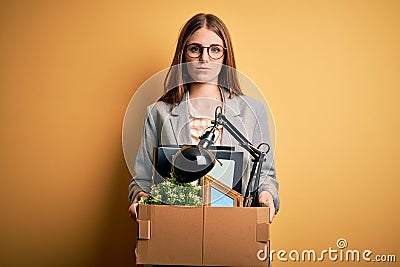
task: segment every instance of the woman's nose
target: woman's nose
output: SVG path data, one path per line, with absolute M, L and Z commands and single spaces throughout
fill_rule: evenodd
M 203 50 L 202 53 L 200 57 L 200 61 L 205 62 L 209 62 L 208 48 L 204 47 L 203 46 Z

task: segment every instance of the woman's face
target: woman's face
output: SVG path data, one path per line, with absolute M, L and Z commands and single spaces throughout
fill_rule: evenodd
M 202 82 L 204 83 L 209 82 L 217 84 L 218 82 L 218 74 L 220 73 L 224 59 L 224 44 L 222 39 L 215 33 L 204 27 L 191 34 L 193 35 L 188 40 L 184 53 L 187 69 L 194 82 Z

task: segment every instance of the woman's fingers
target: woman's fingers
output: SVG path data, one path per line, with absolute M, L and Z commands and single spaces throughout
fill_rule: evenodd
M 134 200 L 130 206 L 128 210 L 132 219 L 135 220 L 136 220 L 137 217 L 136 212 L 136 207 L 138 202 L 140 201 L 141 197 L 147 197 L 148 195 L 147 193 L 143 192 L 139 192 L 134 199 Z
M 260 205 L 263 204 L 269 207 L 270 209 L 270 214 L 269 219 L 271 223 L 273 219 L 275 214 L 275 208 L 272 195 L 267 191 L 262 191 L 259 195 L 259 201 Z

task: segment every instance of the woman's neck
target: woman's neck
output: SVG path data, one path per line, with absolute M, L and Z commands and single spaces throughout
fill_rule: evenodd
M 218 86 L 214 84 L 197 83 L 192 85 L 191 83 L 189 91 L 190 103 L 199 115 L 205 116 L 210 118 L 214 117 L 215 110 L 218 106 L 222 106 L 223 102 L 221 92 Z
M 198 98 L 204 98 L 215 99 L 221 101 L 222 101 L 222 98 L 220 90 L 218 86 L 218 85 L 213 84 L 201 83 L 194 83 L 190 85 L 189 93 L 190 91 L 190 97 L 191 99 Z

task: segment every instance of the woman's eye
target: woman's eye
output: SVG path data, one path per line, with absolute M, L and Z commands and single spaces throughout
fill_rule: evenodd
M 221 50 L 221 48 L 217 46 L 213 47 L 211 47 L 211 51 L 214 53 L 219 53 Z
M 201 49 L 197 46 L 194 46 L 190 48 L 190 51 L 193 52 L 199 52 L 200 50 Z

